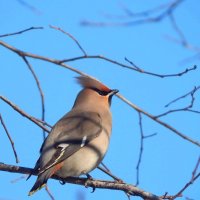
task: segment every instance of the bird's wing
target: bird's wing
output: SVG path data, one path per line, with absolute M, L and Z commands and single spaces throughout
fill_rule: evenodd
M 82 112 L 78 114 L 76 112 L 76 114 L 72 112 L 73 113 L 69 113 L 65 116 L 56 124 L 52 130 L 52 131 L 49 136 L 50 137 L 56 136 L 54 143 L 52 148 L 55 148 L 55 152 L 52 156 L 50 160 L 41 168 L 39 168 L 39 174 L 43 173 L 45 171 L 63 161 L 69 157 L 80 149 L 86 145 L 92 140 L 97 137 L 98 137 L 102 130 L 102 127 L 101 118 L 99 114 L 94 112 Z M 46 145 L 44 144 L 41 151 L 45 151 Z M 46 150 L 47 152 L 48 150 L 48 146 Z M 53 138 L 48 138 L 51 139 Z

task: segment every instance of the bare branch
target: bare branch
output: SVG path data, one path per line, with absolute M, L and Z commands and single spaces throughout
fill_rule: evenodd
M 41 128 L 47 132 L 49 132 L 49 128 L 48 130 L 42 123 L 41 125 L 41 120 L 39 120 L 34 117 L 33 117 L 26 113 L 22 110 L 16 105 L 14 104 L 10 101 L 4 97 L 2 96 L 0 96 L 1 101 L 2 100 L 10 106 L 16 111 L 24 117 L 25 117 L 34 123 Z
M 187 44 L 187 42 L 183 33 L 178 26 L 174 17 L 172 13 L 170 13 L 169 16 L 169 18 L 171 22 L 172 26 L 177 33 L 179 37 L 182 42 L 181 42 L 183 46 Z
M 177 98 L 166 105 L 164 106 L 167 107 L 173 103 L 174 103 L 182 99 L 188 97 L 186 96 L 190 96 L 191 98 L 191 99 L 190 103 L 186 106 L 182 108 L 177 109 L 173 109 L 163 113 L 156 116 L 154 117 L 159 118 L 165 116 L 171 113 L 183 111 L 192 112 L 198 114 L 200 114 L 200 111 L 194 110 L 192 109 L 195 101 L 195 97 L 194 96 L 198 89 L 199 91 L 200 87 L 200 86 L 196 87 L 193 87 L 195 88 L 191 91 Z
M 11 183 L 15 183 L 19 181 L 27 178 L 27 175 L 23 175 L 15 179 L 11 180 Z
M 110 181 L 98 180 L 92 180 L 85 178 L 78 178 L 70 177 L 63 180 L 62 178 L 62 180 L 58 177 L 57 176 L 53 176 L 52 179 L 64 181 L 67 183 L 69 183 L 81 185 L 88 187 L 103 189 L 120 190 L 130 195 L 143 197 L 141 198 L 145 199 L 152 200 L 163 200 L 160 197 L 149 192 L 143 190 L 130 184 L 123 183 Z M 33 175 L 36 175 L 33 170 L 34 169 L 17 166 L 0 163 L 0 171 L 5 171 L 9 172 L 14 173 L 28 174 L 33 173 Z
M 55 199 L 48 187 L 46 183 L 45 188 L 45 189 L 51 200 L 55 200 Z
M 193 184 L 195 180 L 196 180 L 200 177 L 200 173 L 199 173 L 195 176 L 187 183 L 185 185 L 177 194 L 173 196 L 172 200 L 173 200 L 178 197 L 182 196 L 182 194 L 189 186 Z
M 0 45 L 1 45 L 9 49 L 17 54 L 22 57 L 24 56 L 25 57 L 29 57 L 42 60 L 45 61 L 50 62 L 65 68 L 70 70 L 81 75 L 87 76 L 88 75 L 84 73 L 79 70 L 76 69 L 63 63 L 59 60 L 51 58 L 49 58 L 42 56 L 26 52 L 20 50 L 14 47 L 9 45 L 2 41 L 0 41 Z
M 17 163 L 19 163 L 19 161 L 17 153 L 15 149 L 14 142 L 11 137 L 5 124 L 1 115 L 0 113 L 0 121 L 6 133 L 12 147 L 16 162 Z
M 139 185 L 139 181 L 140 167 L 141 162 L 143 153 L 143 147 L 144 149 L 143 145 L 144 137 L 143 129 L 142 120 L 142 116 L 140 112 L 138 112 L 139 117 L 139 121 L 140 135 L 140 147 L 138 161 L 136 167 L 136 186 Z
M 45 105 L 44 98 L 44 94 L 42 90 L 41 86 L 36 74 L 33 69 L 31 65 L 26 58 L 26 57 L 23 56 L 22 58 L 26 64 L 28 68 L 31 72 L 31 74 L 32 74 L 35 81 L 40 95 L 41 100 L 41 104 L 42 118 L 41 116 L 42 121 L 45 121 Z M 43 129 L 43 141 L 45 138 L 45 132 Z
M 150 134 L 143 137 L 145 139 L 152 137 L 157 135 L 157 133 L 152 133 L 154 134 Z
M 200 155 L 198 159 L 198 160 L 192 173 L 192 178 L 191 179 L 193 180 L 195 176 L 200 165 Z
M 60 31 L 70 37 L 77 45 L 84 55 L 85 56 L 87 56 L 87 53 L 86 52 L 82 47 L 78 41 L 74 36 L 69 33 L 65 31 L 59 27 L 54 26 L 50 25 L 50 28 Z
M 178 73 L 170 74 L 160 74 L 147 71 L 144 70 L 135 65 L 134 63 L 126 58 L 125 57 L 126 62 L 127 60 L 131 65 L 132 66 L 124 64 L 109 58 L 105 57 L 102 55 L 89 55 L 85 56 L 82 56 L 66 59 L 59 61 L 62 63 L 66 62 L 70 62 L 83 59 L 99 59 L 104 60 L 111 63 L 119 66 L 125 68 L 135 71 L 140 73 L 149 75 L 161 78 L 172 77 L 179 77 L 188 73 L 189 72 L 197 69 L 197 67 L 195 64 L 193 67 L 187 68 L 183 71 Z
M 153 115 L 143 110 L 134 104 L 118 93 L 115 95 L 118 97 L 127 104 L 131 107 L 135 109 L 138 112 L 140 112 L 154 121 L 165 127 L 182 138 L 200 147 L 200 143 L 197 141 L 196 141 L 185 135 L 168 124 L 162 121 Z
M 14 36 L 13 35 L 21 34 L 28 31 L 38 29 L 43 29 L 43 27 L 29 27 L 31 28 L 24 29 L 24 30 L 12 33 L 4 34 L 5 35 L 0 35 L 0 39 L 2 37 Z
M 145 136 L 143 130 L 142 116 L 141 112 L 138 112 L 139 121 L 140 137 L 140 148 L 139 152 L 138 161 L 136 167 L 136 186 L 140 185 L 139 184 L 139 183 L 140 167 L 142 159 L 144 148 L 144 139 L 146 139 L 152 137 L 156 135 L 156 133 L 155 133 Z
M 172 13 L 170 13 L 169 16 L 170 21 L 173 28 L 178 35 L 179 37 L 179 39 L 173 38 L 175 37 L 166 36 L 167 39 L 171 41 L 181 45 L 183 47 L 187 49 L 195 52 L 199 57 L 200 52 L 200 48 L 189 43 L 186 39 L 183 33 L 180 28 L 179 28 L 175 19 Z
M 157 23 L 161 21 L 170 15 L 184 0 L 175 0 L 166 4 L 160 5 L 152 9 L 148 10 L 138 13 L 134 13 L 128 9 L 128 11 L 126 8 L 126 13 L 128 13 L 127 18 L 131 19 L 133 20 L 122 22 L 97 22 L 86 20 L 80 22 L 81 25 L 84 26 L 93 26 L 97 27 L 114 26 L 131 26 L 144 24 L 151 23 Z
M 39 10 L 34 6 L 29 3 L 27 2 L 29 1 L 21 0 L 17 0 L 21 5 L 35 13 L 40 15 L 41 13 L 41 11 Z
M 171 101 L 167 104 L 164 106 L 167 107 L 176 102 L 179 101 L 179 100 L 184 98 L 190 95 L 194 95 L 195 92 L 200 89 L 200 86 L 196 86 L 198 87 L 193 87 L 195 88 L 191 91 L 175 99 Z
M 174 74 L 166 74 L 166 75 L 154 73 L 143 70 L 139 70 L 132 66 L 126 65 L 106 57 L 100 55 L 88 56 L 83 56 L 67 59 L 60 60 L 49 58 L 42 56 L 26 52 L 20 50 L 2 41 L 0 41 L 0 45 L 1 45 L 9 49 L 17 54 L 22 57 L 29 57 L 42 60 L 53 63 L 57 65 L 61 66 L 81 75 L 89 76 L 81 71 L 71 67 L 71 66 L 65 64 L 63 63 L 68 62 L 83 59 L 101 59 L 109 62 L 124 68 L 130 69 L 144 74 L 155 76 L 160 78 L 171 77 L 176 77 L 181 76 L 189 72 L 197 69 L 197 67 L 195 64 L 194 66 L 190 68 L 186 68 L 184 71 Z
M 119 178 L 111 173 L 110 170 L 107 170 L 103 168 L 100 166 L 97 167 L 97 168 L 106 174 L 111 177 L 115 180 L 119 182 L 123 182 L 122 179 Z
M 173 127 L 166 123 L 160 120 L 155 116 L 143 110 L 135 105 L 118 93 L 119 94 L 116 94 L 120 99 L 133 108 L 137 111 L 140 112 L 153 120 L 158 123 L 167 128 L 184 139 L 189 141 L 194 144 L 198 146 L 200 146 L 200 143 L 194 140 L 183 134 L 177 130 Z M 65 64 L 59 60 L 49 58 L 37 55 L 32 54 L 30 53 L 24 52 L 11 46 L 7 44 L 2 41 L 0 41 L 0 44 L 5 47 L 16 53 L 20 56 L 25 56 L 34 58 L 50 62 L 68 69 L 75 72 L 76 73 L 93 78 L 93 77 L 90 76 L 72 67 Z M 114 63 L 117 61 L 111 61 Z M 188 69 L 185 70 L 188 72 Z M 134 68 L 133 68 L 134 70 L 136 69 Z M 106 59 L 105 57 L 104 59 Z M 196 67 L 195 68 L 196 70 Z
M 190 181 L 187 183 L 185 185 L 178 193 L 171 198 L 173 200 L 177 198 L 178 197 L 182 196 L 182 194 L 189 186 L 193 184 L 195 180 L 196 180 L 200 177 L 200 173 L 196 174 L 198 168 L 200 164 L 200 157 L 198 157 L 198 159 L 194 169 L 192 173 L 192 175 Z

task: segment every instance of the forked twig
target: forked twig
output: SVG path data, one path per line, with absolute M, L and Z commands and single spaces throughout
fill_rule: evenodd
M 84 55 L 85 56 L 87 56 L 87 53 L 86 52 L 82 47 L 76 38 L 68 32 L 65 31 L 59 27 L 54 26 L 50 25 L 50 28 L 60 31 L 65 34 L 73 40 L 77 45 Z
M 200 177 L 200 173 L 199 173 L 195 176 L 187 183 L 185 185 L 177 194 L 173 196 L 172 200 L 173 200 L 178 197 L 182 196 L 182 194 L 189 186 L 193 184 L 195 180 L 196 180 Z

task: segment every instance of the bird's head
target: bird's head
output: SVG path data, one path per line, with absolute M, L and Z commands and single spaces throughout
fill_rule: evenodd
M 77 81 L 83 88 L 83 89 L 79 94 L 75 102 L 74 106 L 78 104 L 85 103 L 91 103 L 94 105 L 99 106 L 101 105 L 110 106 L 113 95 L 114 95 L 119 91 L 116 89 L 111 89 L 106 86 L 99 81 L 93 78 L 91 78 L 87 76 L 78 76 L 80 77 L 76 77 Z

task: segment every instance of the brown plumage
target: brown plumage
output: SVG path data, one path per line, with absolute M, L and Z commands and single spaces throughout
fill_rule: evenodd
M 83 88 L 79 93 L 72 108 L 72 110 L 62 117 L 54 126 L 41 147 L 41 154 L 34 169 L 38 173 L 38 177 L 36 182 L 28 194 L 32 194 L 43 186 L 51 176 L 55 174 L 61 178 L 65 178 L 69 176 L 78 176 L 88 173 L 97 167 L 102 160 L 107 150 L 109 143 L 112 126 L 112 118 L 110 110 L 111 97 L 119 91 L 117 90 L 112 90 L 95 79 L 90 78 L 86 76 L 81 76 L 76 78 Z

